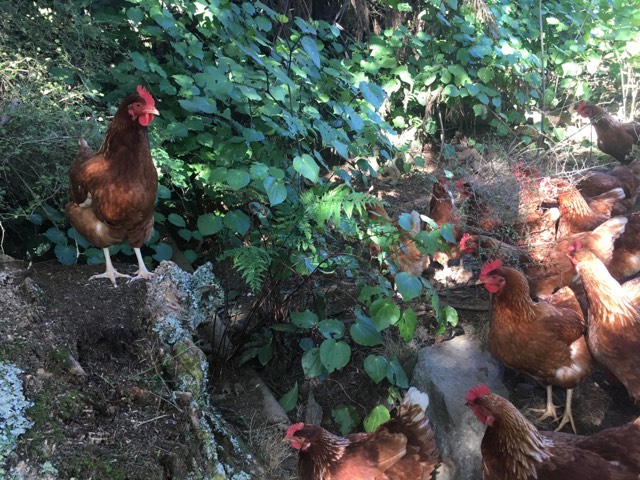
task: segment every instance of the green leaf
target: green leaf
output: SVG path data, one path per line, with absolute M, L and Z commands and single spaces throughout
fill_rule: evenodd
M 172 213 L 168 215 L 168 221 L 172 224 L 176 226 L 184 228 L 186 225 L 184 220 L 183 217 L 177 214 L 173 213 Z
M 350 405 L 340 405 L 332 410 L 332 417 L 340 426 L 340 431 L 342 435 L 346 435 L 352 431 L 360 421 L 356 408 Z
M 331 320 L 323 320 L 318 322 L 317 327 L 319 332 L 326 338 L 339 338 L 343 336 L 345 331 L 345 327 L 344 323 L 337 320 L 329 319 Z
M 297 326 L 304 329 L 311 328 L 315 327 L 318 323 L 318 318 L 316 314 L 308 310 L 301 312 L 291 312 L 290 315 L 292 323 Z
M 413 309 L 409 308 L 403 312 L 402 316 L 400 320 L 397 325 L 401 337 L 407 342 L 411 341 L 414 337 L 415 332 L 417 325 L 417 315 Z
M 225 215 L 223 222 L 226 227 L 242 236 L 246 234 L 250 227 L 250 219 L 245 213 L 240 210 L 232 210 Z
M 304 154 L 301 156 L 296 156 L 293 161 L 293 166 L 296 171 L 303 176 L 313 182 L 317 182 L 319 174 L 319 167 L 314 159 L 308 154 Z
M 483 67 L 478 70 L 477 74 L 479 79 L 481 80 L 485 83 L 487 83 L 491 81 L 495 76 L 494 71 L 486 67 Z
M 197 222 L 198 231 L 203 235 L 212 235 L 222 230 L 223 226 L 223 221 L 221 217 L 211 213 L 200 215 Z
M 75 264 L 77 260 L 77 251 L 75 246 L 71 246 L 59 243 L 55 245 L 54 252 L 56 257 L 61 264 L 69 266 Z
M 313 377 L 317 377 L 327 372 L 324 367 L 320 358 L 320 348 L 314 347 L 303 354 L 301 362 L 302 364 L 304 375 L 308 378 Z
M 54 227 L 50 227 L 43 235 L 53 243 L 57 245 L 59 244 L 63 245 L 67 245 L 67 236 L 59 229 Z
M 137 8 L 129 8 L 127 11 L 127 16 L 132 22 L 136 23 L 140 23 L 143 21 L 144 17 L 144 13 L 141 9 Z
M 458 313 L 453 307 L 449 306 L 445 306 L 442 311 L 446 323 L 454 327 L 458 324 Z
M 278 402 L 285 411 L 291 411 L 296 405 L 298 401 L 298 385 L 296 381 L 294 386 L 280 398 Z
M 404 301 L 409 301 L 419 296 L 422 291 L 422 282 L 414 275 L 404 272 L 400 272 L 395 276 L 396 286 Z
M 369 82 L 361 81 L 359 85 L 360 92 L 362 93 L 364 99 L 372 105 L 375 110 L 379 109 L 382 105 L 386 97 L 385 93 L 383 89 L 377 85 Z
M 171 258 L 173 251 L 171 246 L 166 243 L 162 242 L 152 246 L 156 253 L 151 257 L 159 262 L 164 260 L 168 260 Z
M 236 191 L 241 189 L 250 183 L 251 179 L 249 172 L 245 170 L 235 169 L 229 169 L 226 173 L 225 180 L 229 187 Z
M 400 317 L 400 309 L 395 303 L 388 299 L 383 298 L 375 301 L 372 304 L 369 312 L 373 323 L 378 331 L 384 330 L 398 321 Z
M 261 365 L 264 366 L 270 361 L 273 356 L 272 344 L 270 342 L 259 348 L 257 357 Z
M 275 206 L 280 204 L 286 200 L 287 196 L 287 190 L 285 185 L 282 180 L 277 180 L 274 176 L 269 176 L 264 179 L 263 183 L 270 202 L 270 206 Z
M 320 68 L 320 53 L 316 44 L 315 40 L 311 37 L 305 35 L 301 40 L 301 44 L 303 48 L 309 57 L 318 68 Z
M 382 337 L 371 321 L 365 321 L 358 319 L 350 326 L 350 337 L 358 344 L 364 346 L 376 346 L 382 344 Z
M 320 346 L 320 358 L 323 365 L 326 369 L 328 373 L 330 373 L 347 365 L 351 356 L 351 349 L 347 343 L 343 341 L 337 341 L 333 339 L 325 339 Z
M 367 357 L 364 362 L 364 366 L 365 370 L 369 376 L 376 384 L 383 380 L 387 375 L 389 366 L 389 362 L 387 360 L 384 356 L 376 355 L 372 354 Z
M 79 246 L 85 249 L 89 247 L 89 242 L 80 235 L 75 229 L 75 228 L 72 227 L 67 230 L 67 234 L 69 238 L 73 239 Z
M 454 234 L 453 227 L 451 224 L 445 224 L 440 227 L 440 233 L 442 237 L 446 242 L 450 243 L 455 244 L 456 242 Z
M 393 358 L 389 363 L 389 369 L 387 375 L 387 380 L 392 384 L 399 387 L 404 388 L 408 388 L 409 384 L 407 376 L 404 370 L 401 366 L 397 358 Z
M 365 418 L 363 422 L 366 431 L 370 432 L 374 431 L 377 427 L 386 422 L 390 419 L 390 415 L 389 411 L 384 405 L 378 405 L 373 408 Z

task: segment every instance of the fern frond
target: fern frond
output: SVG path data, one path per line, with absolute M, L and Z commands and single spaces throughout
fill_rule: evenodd
M 270 252 L 263 248 L 254 246 L 245 246 L 226 251 L 223 255 L 223 258 L 232 258 L 233 264 L 240 273 L 251 289 L 254 293 L 260 290 L 272 260 Z

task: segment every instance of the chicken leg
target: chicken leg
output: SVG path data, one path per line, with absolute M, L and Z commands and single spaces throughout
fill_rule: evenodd
M 133 248 L 138 261 L 139 268 L 134 277 L 128 277 L 130 278 L 129 282 L 131 282 L 142 279 L 149 279 L 153 277 L 154 273 L 148 271 L 144 262 L 141 252 L 140 248 Z
M 577 433 L 573 417 L 572 416 L 572 397 L 573 389 L 566 389 L 566 403 L 564 412 L 559 425 L 554 431 L 559 431 L 568 423 L 570 423 L 574 433 Z
M 120 277 L 125 278 L 131 278 L 131 276 L 126 274 L 122 274 L 116 271 L 113 266 L 110 257 L 109 248 L 103 248 L 104 257 L 105 257 L 106 270 L 104 273 L 91 276 L 89 279 L 90 280 L 102 278 L 106 278 L 110 279 L 115 288 L 117 286 L 116 278 Z
M 555 422 L 558 418 L 556 411 L 556 407 L 553 402 L 552 393 L 552 386 L 547 384 L 546 388 L 547 396 L 546 409 L 544 410 L 536 409 L 532 409 L 533 412 L 538 412 L 542 411 L 544 413 L 536 420 L 539 422 L 547 418 L 551 417 Z

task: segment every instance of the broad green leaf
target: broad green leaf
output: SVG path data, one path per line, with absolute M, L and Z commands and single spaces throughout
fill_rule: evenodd
M 359 88 L 365 100 L 371 104 L 376 111 L 382 105 L 384 101 L 386 96 L 384 90 L 376 84 L 363 81 L 359 83 Z
M 393 358 L 389 363 L 389 369 L 387 375 L 387 380 L 392 384 L 401 388 L 409 388 L 409 384 L 407 376 L 404 370 L 400 364 L 397 358 Z
M 200 215 L 197 221 L 197 225 L 199 232 L 203 235 L 212 235 L 220 231 L 224 227 L 223 221 L 221 217 L 211 213 Z
M 453 230 L 453 226 L 450 224 L 445 224 L 440 227 L 440 233 L 443 239 L 449 243 L 453 243 L 452 244 L 456 243 L 456 242 Z
M 481 80 L 485 83 L 487 83 L 492 80 L 495 76 L 494 72 L 490 68 L 484 67 L 483 67 L 478 70 L 477 74 L 479 79 Z
M 235 169 L 229 169 L 226 173 L 225 181 L 228 184 L 230 188 L 237 191 L 243 188 L 250 183 L 251 179 L 250 173 L 245 170 Z
M 57 244 L 67 245 L 67 236 L 59 229 L 54 227 L 50 227 L 43 235 L 53 243 L 59 245 Z
M 76 241 L 79 246 L 85 249 L 89 247 L 89 242 L 76 231 L 75 228 L 72 227 L 67 230 L 67 233 L 68 237 Z
M 400 272 L 395 276 L 396 286 L 404 301 L 409 301 L 419 296 L 422 291 L 422 282 L 414 275 L 404 272 Z
M 327 372 L 321 361 L 320 356 L 320 348 L 314 347 L 304 353 L 301 361 L 305 377 L 309 378 L 312 377 L 317 377 Z
M 318 318 L 316 314 L 308 310 L 301 312 L 291 312 L 290 315 L 292 323 L 301 328 L 311 328 L 315 327 L 318 323 Z
M 309 57 L 318 68 L 320 68 L 320 53 L 317 46 L 315 40 L 311 37 L 306 35 L 301 39 L 301 43 L 303 48 Z
M 349 363 L 351 355 L 351 349 L 347 343 L 343 341 L 337 341 L 333 339 L 325 339 L 320 346 L 320 358 L 323 365 L 329 373 L 342 368 Z
M 346 435 L 352 431 L 360 421 L 356 408 L 351 405 L 340 405 L 333 409 L 331 413 L 332 417 L 340 426 L 340 431 L 342 435 Z
M 190 241 L 191 240 L 193 236 L 193 232 L 192 231 L 185 228 L 182 228 L 178 230 L 178 235 L 186 241 Z
M 273 353 L 272 344 L 268 343 L 259 348 L 258 353 L 258 359 L 261 365 L 265 366 L 271 359 L 273 357 Z
M 232 210 L 225 215 L 223 222 L 226 227 L 242 236 L 246 234 L 250 227 L 250 219 L 245 213 L 240 210 Z
M 385 357 L 380 355 L 375 355 L 371 354 L 366 358 L 364 362 L 364 366 L 365 370 L 372 380 L 376 383 L 380 383 L 386 376 L 388 372 L 389 363 Z
M 151 257 L 159 262 L 164 260 L 168 260 L 171 258 L 173 251 L 172 247 L 166 243 L 162 242 L 152 246 L 153 250 L 154 248 L 155 254 Z
M 303 176 L 313 182 L 317 182 L 319 174 L 319 167 L 314 159 L 308 154 L 303 154 L 303 155 L 295 157 L 293 161 L 293 166 L 296 171 Z
M 287 190 L 285 185 L 282 180 L 278 180 L 272 176 L 267 176 L 263 182 L 264 187 L 269 198 L 270 204 L 271 206 L 275 206 L 280 204 L 286 200 L 287 196 Z
M 454 327 L 458 324 L 458 313 L 453 307 L 449 306 L 445 306 L 443 309 L 443 315 L 446 322 L 448 324 Z
M 59 243 L 55 245 L 54 252 L 56 257 L 61 264 L 69 266 L 75 264 L 77 260 L 77 252 L 76 247 Z
M 136 23 L 140 23 L 143 21 L 144 17 L 144 13 L 141 9 L 137 8 L 129 8 L 127 11 L 127 16 L 132 22 Z
M 345 327 L 344 323 L 337 320 L 330 319 L 318 322 L 317 327 L 319 332 L 326 338 L 339 338 L 343 336 L 345 331 Z
M 365 418 L 363 422 L 366 432 L 373 432 L 376 428 L 390 419 L 390 415 L 389 411 L 384 405 L 379 405 L 374 407 Z
M 359 319 L 350 326 L 350 337 L 358 344 L 364 346 L 376 346 L 382 344 L 382 339 L 381 335 L 372 322 Z
M 296 381 L 294 386 L 279 399 L 279 403 L 286 412 L 291 411 L 296 405 L 298 401 L 298 385 Z
M 390 300 L 384 298 L 374 301 L 372 304 L 369 311 L 372 321 L 378 331 L 382 331 L 394 324 L 400 319 L 400 309 L 395 303 Z
M 401 337 L 407 342 L 411 341 L 414 337 L 415 332 L 417 325 L 417 315 L 413 309 L 409 308 L 403 312 L 400 320 L 397 324 L 399 331 Z
M 172 213 L 168 215 L 168 221 L 172 224 L 179 227 L 185 227 L 186 225 L 184 220 L 183 217 L 175 213 Z

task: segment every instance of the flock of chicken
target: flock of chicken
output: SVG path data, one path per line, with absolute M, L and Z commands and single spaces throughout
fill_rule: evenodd
M 640 271 L 640 212 L 630 213 L 640 189 L 640 160 L 631 159 L 632 147 L 639 142 L 640 124 L 621 124 L 598 106 L 581 103 L 577 113 L 590 119 L 596 130 L 599 148 L 625 164 L 607 172 L 599 171 L 566 178 L 545 177 L 534 168 L 517 163 L 512 172 L 519 187 L 518 219 L 508 226 L 475 189 L 471 181 L 462 179 L 455 184 L 462 202 L 457 206 L 444 178 L 434 183 L 429 215 L 438 225 L 451 224 L 456 242 L 445 251 L 430 257 L 418 250 L 415 237 L 420 230 L 419 216 L 412 214 L 412 230 L 403 230 L 380 205 L 371 205 L 368 218 L 380 223 L 394 225 L 400 232 L 399 245 L 388 253 L 395 270 L 419 275 L 434 261 L 443 265 L 466 254 L 479 256 L 484 262 L 478 281 L 493 297 L 488 346 L 493 356 L 505 365 L 535 379 L 547 388 L 547 406 L 539 420 L 550 417 L 560 422 L 555 432 L 538 430 L 509 401 L 489 391 L 486 386 L 472 387 L 465 401 L 487 428 L 481 445 L 484 480 L 573 479 L 640 479 L 640 420 L 586 437 L 557 432 L 568 423 L 576 431 L 572 413 L 572 390 L 589 375 L 595 359 L 623 383 L 632 398 L 640 400 L 640 278 L 618 283 Z M 438 464 L 438 454 L 425 414 L 425 401 L 418 415 L 406 415 L 413 396 L 407 396 L 399 408 L 397 416 L 371 433 L 359 433 L 344 437 L 335 436 L 318 426 L 295 424 L 284 438 L 299 451 L 299 477 L 303 480 L 430 479 Z M 559 420 L 552 399 L 553 385 L 567 389 L 565 410 Z M 513 241 L 492 237 L 492 232 L 511 230 Z
M 572 179 L 544 177 L 534 169 L 518 163 L 512 172 L 520 187 L 518 221 L 509 226 L 516 234 L 512 244 L 489 235 L 504 224 L 468 181 L 461 180 L 455 185 L 464 201 L 461 209 L 455 205 L 444 178 L 434 184 L 429 217 L 440 225 L 451 224 L 457 243 L 429 259 L 414 244 L 420 221 L 414 215 L 413 230 L 400 233 L 400 246 L 389 255 L 397 269 L 419 275 L 434 261 L 442 264 L 465 254 L 479 255 L 486 260 L 478 280 L 493 296 L 489 350 L 502 363 L 531 377 L 547 387 L 547 407 L 542 417 L 557 418 L 551 395 L 552 385 L 567 389 L 566 406 L 558 430 L 569 422 L 576 432 L 571 410 L 572 389 L 588 376 L 594 358 L 620 380 L 634 399 L 640 399 L 640 278 L 618 283 L 640 270 L 640 212 L 629 213 L 640 190 L 640 160 L 628 160 L 633 145 L 639 142 L 640 125 L 619 123 L 598 106 L 581 103 L 577 113 L 590 119 L 596 130 L 599 148 L 625 164 L 609 172 L 597 172 Z M 151 274 L 145 267 L 139 248 L 153 231 L 153 209 L 157 188 L 157 174 L 150 155 L 147 127 L 158 113 L 153 97 L 140 85 L 136 94 L 127 96 L 121 103 L 97 154 L 81 139 L 79 155 L 70 168 L 71 198 L 65 209 L 70 222 L 83 237 L 105 251 L 106 272 L 91 278 L 109 278 L 114 285 L 121 275 L 111 265 L 108 246 L 128 241 L 134 248 L 140 266 L 136 278 L 148 278 Z M 465 401 L 487 429 L 482 442 L 483 479 L 640 479 L 640 420 L 586 437 L 553 432 L 539 432 L 511 403 L 481 386 L 470 388 Z M 299 451 L 299 475 L 302 480 L 402 480 L 429 479 L 437 466 L 439 456 L 426 413 L 429 398 L 412 387 L 398 408 L 396 416 L 373 432 L 338 437 L 317 426 L 294 424 L 284 438 Z M 381 206 L 371 206 L 369 217 L 383 223 L 397 225 Z

